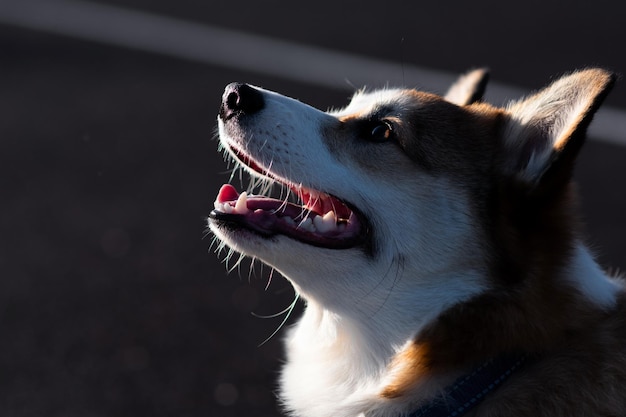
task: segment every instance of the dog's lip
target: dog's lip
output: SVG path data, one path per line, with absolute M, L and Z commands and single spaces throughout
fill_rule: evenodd
M 264 196 L 248 196 L 245 192 L 240 194 L 232 185 L 226 184 L 221 187 L 215 202 L 215 209 L 211 212 L 210 217 L 213 221 L 227 225 L 232 228 L 243 228 L 265 237 L 283 235 L 310 245 L 334 249 L 343 249 L 353 247 L 364 241 L 366 228 L 359 214 L 347 205 L 336 198 L 328 195 L 319 198 L 313 203 L 309 197 L 309 203 L 300 205 Z M 328 206 L 330 203 L 335 210 L 322 211 L 315 211 Z M 301 191 L 306 195 L 315 194 L 313 190 Z
M 283 235 L 311 245 L 330 248 L 349 248 L 365 242 L 368 228 L 365 217 L 351 204 L 330 194 L 292 182 L 275 174 L 233 143 L 228 143 L 227 147 L 232 156 L 248 168 L 273 181 L 288 187 L 294 195 L 298 196 L 302 204 L 297 204 L 260 195 L 247 195 L 247 193 L 239 193 L 230 183 L 222 186 L 215 201 L 215 207 L 209 216 L 213 221 L 228 225 L 232 228 L 245 228 L 263 236 Z

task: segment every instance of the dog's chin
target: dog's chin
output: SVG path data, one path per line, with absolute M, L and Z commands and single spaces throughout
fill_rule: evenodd
M 266 257 L 280 244 L 280 240 L 278 236 L 269 237 L 261 235 L 248 229 L 241 227 L 234 223 L 221 221 L 214 219 L 212 214 L 208 220 L 209 228 L 216 238 L 225 245 L 233 250 L 242 254 L 262 259 L 267 262 Z

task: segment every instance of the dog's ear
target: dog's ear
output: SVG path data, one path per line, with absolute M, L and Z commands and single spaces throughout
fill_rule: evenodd
M 566 75 L 532 96 L 509 105 L 507 109 L 509 113 L 503 135 L 503 171 L 535 189 L 540 189 L 547 193 L 571 178 L 575 159 L 585 139 L 587 128 L 594 114 L 611 88 L 615 80 L 614 74 L 601 69 L 592 68 Z
M 485 68 L 479 68 L 481 69 L 476 69 L 460 76 L 451 86 L 444 97 L 448 101 L 457 105 L 462 106 L 474 103 L 482 100 L 489 77 L 489 71 Z

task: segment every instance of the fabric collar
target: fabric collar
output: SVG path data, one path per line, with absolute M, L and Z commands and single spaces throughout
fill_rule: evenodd
M 410 414 L 406 417 L 460 417 L 482 401 L 489 394 L 494 391 L 510 376 L 517 370 L 523 367 L 529 356 L 525 355 L 506 355 L 491 359 L 483 363 L 469 374 L 461 377 L 445 389 L 443 393 Z

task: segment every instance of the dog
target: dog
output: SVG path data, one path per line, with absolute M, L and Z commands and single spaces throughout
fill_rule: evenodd
M 411 89 L 387 89 L 357 92 L 345 109 L 323 112 L 294 99 L 247 84 L 235 83 L 226 86 L 218 116 L 219 141 L 226 154 L 265 185 L 277 184 L 291 196 L 279 198 L 240 192 L 228 184 L 221 187 L 208 223 L 216 238 L 233 250 L 261 260 L 285 276 L 306 304 L 304 313 L 286 339 L 287 360 L 280 378 L 280 400 L 289 415 L 309 417 L 544 416 L 626 416 L 626 303 L 623 279 L 605 274 L 583 241 L 572 172 L 592 117 L 615 82 L 615 74 L 599 68 L 587 68 L 564 75 L 537 92 L 501 108 L 482 102 L 488 72 L 480 68 L 460 77 L 443 96 Z

